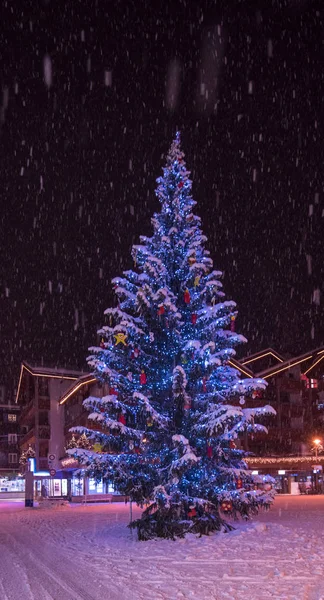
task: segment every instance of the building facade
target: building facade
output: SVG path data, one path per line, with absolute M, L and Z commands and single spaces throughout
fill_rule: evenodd
M 18 473 L 19 469 L 19 419 L 20 407 L 18 406 L 8 398 L 7 398 L 5 386 L 0 386 L 0 478 L 11 476 Z
M 246 407 L 251 408 L 271 404 L 277 415 L 264 418 L 268 433 L 258 433 L 251 436 L 244 436 L 236 442 L 250 453 L 247 461 L 251 469 L 262 475 L 273 474 L 279 492 L 297 492 L 303 483 L 313 490 L 320 490 L 324 486 L 322 474 L 324 438 L 324 349 L 320 348 L 294 358 L 286 359 L 271 348 L 241 360 L 231 359 L 229 364 L 240 371 L 244 378 L 261 378 L 267 381 L 267 389 L 261 396 L 256 394 L 246 401 Z M 32 367 L 23 362 L 16 401 L 21 408 L 20 426 L 21 430 L 20 453 L 31 445 L 35 449 L 37 469 L 51 469 L 54 474 L 53 495 L 66 495 L 76 498 L 107 494 L 113 491 L 108 483 L 88 480 L 82 476 L 79 465 L 64 451 L 71 439 L 70 427 L 81 426 L 93 427 L 93 423 L 88 420 L 88 413 L 83 406 L 83 402 L 89 395 L 100 396 L 107 394 L 108 390 L 91 375 L 73 371 Z M 314 445 L 315 438 L 319 444 Z
M 77 380 L 81 372 L 64 369 L 41 367 L 34 367 L 25 362 L 21 366 L 16 402 L 21 409 L 20 420 L 21 437 L 20 442 L 20 455 L 30 447 L 34 450 L 36 462 L 35 466 L 37 471 L 52 469 L 56 470 L 59 465 L 59 461 L 64 455 L 64 446 L 65 442 L 64 431 L 64 414 L 59 405 L 59 400 L 71 383 Z M 54 457 L 49 462 L 49 456 Z
M 270 404 L 276 411 L 276 415 L 265 420 L 265 424 L 268 429 L 268 434 L 257 433 L 253 438 L 246 441 L 246 447 L 251 453 L 248 463 L 251 468 L 261 474 L 270 473 L 277 481 L 278 492 L 297 493 L 306 486 L 307 490 L 314 493 L 324 491 L 323 473 L 324 457 L 323 451 L 324 445 L 324 348 L 319 348 L 293 358 L 285 359 L 272 349 L 268 349 L 241 361 L 242 367 L 250 370 L 252 376 L 265 379 L 268 385 L 263 397 L 256 397 L 250 401 L 249 407 Z

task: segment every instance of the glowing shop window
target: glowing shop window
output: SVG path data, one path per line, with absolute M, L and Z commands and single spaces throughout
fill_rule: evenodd
M 306 385 L 307 389 L 311 388 L 312 389 L 317 389 L 318 387 L 318 380 L 316 379 L 312 379 L 312 378 L 307 380 L 307 384 Z
M 59 479 L 52 479 L 50 480 L 49 481 L 49 496 L 52 497 L 57 497 L 62 495 L 61 490 L 61 480 Z
M 103 493 L 103 483 L 101 479 L 99 482 L 94 479 L 90 478 L 89 481 L 89 494 L 102 493 Z
M 62 479 L 62 494 L 63 496 L 67 496 L 67 479 Z
M 79 496 L 83 495 L 84 484 L 83 479 L 84 478 L 74 477 L 73 478 L 71 484 L 71 491 L 73 496 Z

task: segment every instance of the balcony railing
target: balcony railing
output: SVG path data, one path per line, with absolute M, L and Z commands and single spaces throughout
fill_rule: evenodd
M 27 416 L 32 413 L 35 409 L 34 403 L 34 399 L 32 399 L 26 406 L 22 408 L 22 410 L 20 414 L 20 422 L 23 423 L 26 419 Z
M 40 457 L 39 460 L 39 469 L 42 470 L 48 470 L 49 466 L 48 463 L 48 459 L 43 457 Z
M 50 399 L 47 397 L 40 397 L 38 401 L 39 410 L 50 410 Z
M 50 437 L 50 426 L 48 425 L 39 425 L 39 439 L 49 439 Z
M 30 440 L 30 438 L 34 437 L 35 435 L 35 430 L 33 426 L 26 434 L 24 434 L 20 440 L 20 444 L 23 445 Z

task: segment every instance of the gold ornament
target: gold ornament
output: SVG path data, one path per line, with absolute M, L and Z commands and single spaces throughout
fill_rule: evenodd
M 198 287 L 198 286 L 200 282 L 201 276 L 199 275 L 197 275 L 194 280 L 194 286 L 195 288 Z
M 127 346 L 126 340 L 127 336 L 127 335 L 121 332 L 120 332 L 116 334 L 115 333 L 114 337 L 116 341 L 115 345 L 117 346 L 120 342 L 121 343 L 126 346 Z

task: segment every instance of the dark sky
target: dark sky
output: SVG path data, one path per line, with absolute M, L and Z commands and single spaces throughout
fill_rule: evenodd
M 181 129 L 188 168 L 192 171 L 194 195 L 216 268 L 224 269 L 224 291 L 239 304 L 237 327 L 250 341 L 241 353 L 250 353 L 270 345 L 285 353 L 295 354 L 323 344 L 323 191 L 324 9 L 321 2 L 302 0 L 271 1 L 159 1 L 57 0 L 3 1 L 0 18 L 0 224 L 0 378 L 14 384 L 22 359 L 50 365 L 86 367 L 85 358 L 112 298 L 110 279 L 131 266 L 130 249 L 140 234 L 150 234 L 150 218 L 158 206 L 154 193 L 155 179 L 160 175 L 165 156 L 177 127 Z

